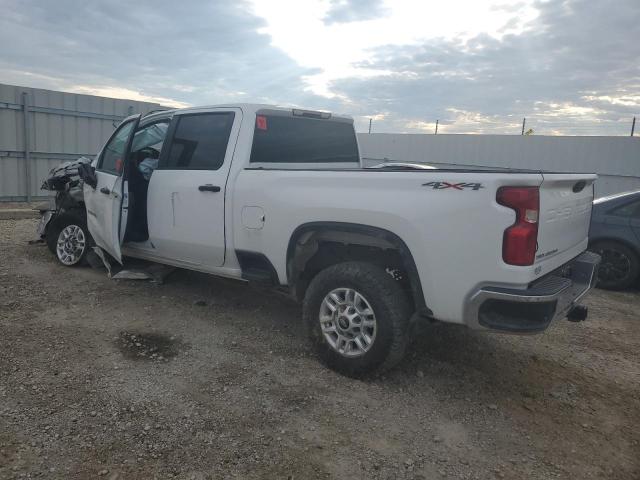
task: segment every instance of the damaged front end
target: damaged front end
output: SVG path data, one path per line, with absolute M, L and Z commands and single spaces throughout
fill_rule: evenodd
M 87 257 L 91 250 L 94 243 L 87 227 L 83 188 L 83 182 L 79 174 L 79 167 L 91 163 L 91 158 L 81 157 L 76 160 L 64 163 L 52 169 L 40 189 L 54 193 L 47 202 L 37 207 L 41 215 L 37 230 L 38 239 L 30 243 L 45 243 L 61 264 L 69 267 L 83 264 L 89 261 Z
M 60 215 L 68 212 L 71 215 L 85 217 L 84 208 L 83 183 L 78 174 L 78 167 L 83 164 L 91 163 L 91 159 L 85 157 L 81 157 L 76 160 L 66 162 L 50 170 L 48 177 L 44 181 L 40 189 L 56 193 L 55 196 L 50 197 L 48 201 L 35 208 L 41 213 L 41 218 L 37 228 L 37 233 L 39 238 L 44 241 L 46 240 L 47 229 L 53 220 Z

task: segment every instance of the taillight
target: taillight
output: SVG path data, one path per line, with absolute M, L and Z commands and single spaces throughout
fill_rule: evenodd
M 537 243 L 539 208 L 539 187 L 500 187 L 497 192 L 496 201 L 500 204 L 514 210 L 516 214 L 515 223 L 504 231 L 503 240 L 503 259 L 506 264 L 525 266 L 534 264 Z

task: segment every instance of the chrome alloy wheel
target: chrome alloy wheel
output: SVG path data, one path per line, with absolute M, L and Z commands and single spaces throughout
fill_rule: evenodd
M 375 340 L 377 325 L 375 314 L 368 301 L 358 292 L 349 288 L 337 288 L 326 295 L 321 304 L 319 318 L 321 330 L 328 344 L 337 352 L 346 357 L 355 357 L 363 355 L 371 348 Z
M 65 265 L 74 265 L 80 261 L 84 252 L 86 245 L 86 241 L 84 231 L 78 225 L 68 225 L 59 234 L 56 247 L 57 258 Z

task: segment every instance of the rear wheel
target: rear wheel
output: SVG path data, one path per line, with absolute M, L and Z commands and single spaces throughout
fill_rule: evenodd
M 86 224 L 82 219 L 69 216 L 65 216 L 57 218 L 55 224 L 48 229 L 46 240 L 49 248 L 63 266 L 74 266 L 83 264 L 92 245 L 93 241 L 88 231 Z
M 597 286 L 604 289 L 619 290 L 631 286 L 638 277 L 639 267 L 639 262 L 637 254 L 626 246 L 620 243 L 611 241 L 604 241 L 593 245 L 590 249 L 602 257 L 598 273 Z
M 348 262 L 331 266 L 320 272 L 311 282 L 306 292 L 303 305 L 303 312 L 311 340 L 321 360 L 332 369 L 349 376 L 360 376 L 371 372 L 389 369 L 402 360 L 407 342 L 407 328 L 412 311 L 409 300 L 397 281 L 381 268 L 371 264 L 359 262 Z

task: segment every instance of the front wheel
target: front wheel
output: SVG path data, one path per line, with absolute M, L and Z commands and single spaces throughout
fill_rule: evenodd
M 90 249 L 93 242 L 88 230 L 85 222 L 81 219 L 70 216 L 64 216 L 57 219 L 54 225 L 53 224 L 47 233 L 47 245 L 60 263 L 65 266 L 75 266 L 84 263 L 86 256 Z
M 321 360 L 332 369 L 349 376 L 359 376 L 376 371 L 383 371 L 396 365 L 403 357 L 407 342 L 407 329 L 412 310 L 407 296 L 397 281 L 383 269 L 375 265 L 361 262 L 348 262 L 331 266 L 317 274 L 311 282 L 306 292 L 303 304 L 303 315 L 309 331 L 310 338 Z

